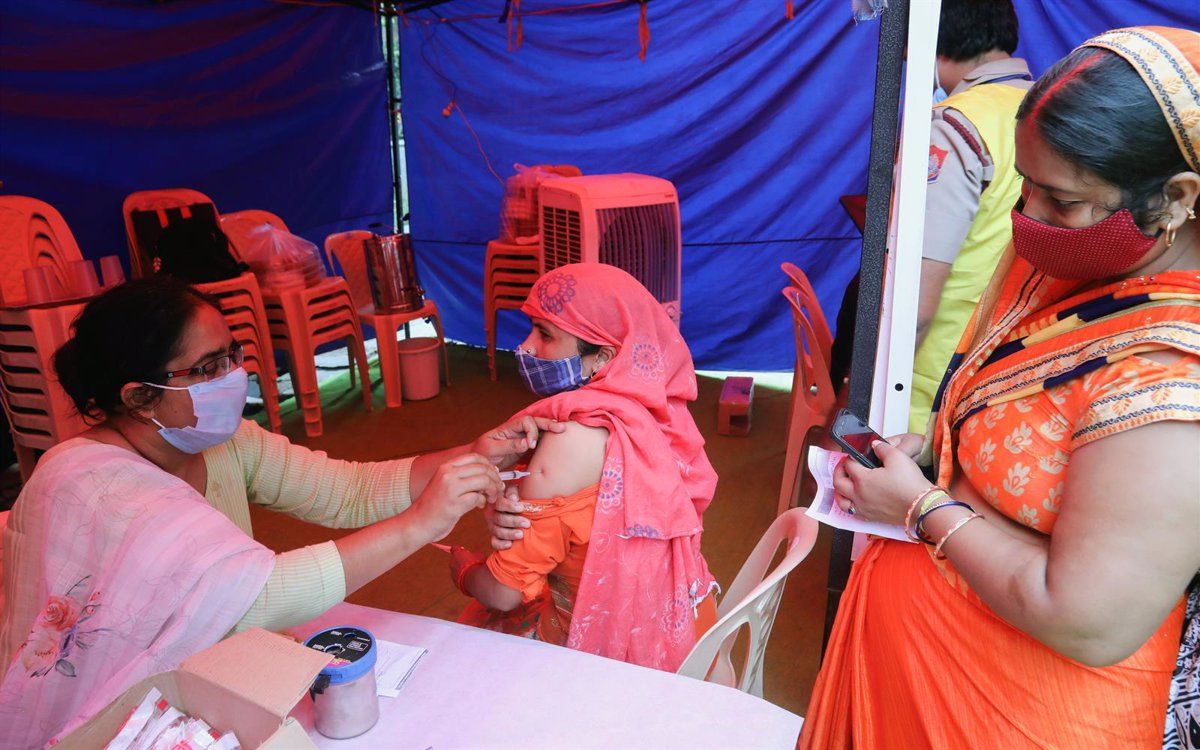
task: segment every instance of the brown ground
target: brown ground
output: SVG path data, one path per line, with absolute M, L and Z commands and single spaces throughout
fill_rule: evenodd
M 337 377 L 323 386 L 324 436 L 307 440 L 292 401 L 285 404 L 284 430 L 292 439 L 337 457 L 361 460 L 388 459 L 463 443 L 501 422 L 532 399 L 520 383 L 510 358 L 502 354 L 500 378 L 495 384 L 488 379 L 484 353 L 479 349 L 451 346 L 452 386 L 432 401 L 406 402 L 400 409 L 384 409 L 382 385 L 376 380 L 373 413 L 365 412 L 358 392 L 348 393 L 346 377 Z M 724 437 L 715 433 L 716 404 L 722 381 L 702 376 L 693 414 L 707 441 L 707 451 L 721 479 L 715 499 L 705 516 L 704 550 L 711 569 L 723 586 L 729 584 L 752 548 L 775 516 L 785 446 L 788 393 L 756 388 L 752 430 L 748 438 Z M 817 668 L 824 608 L 829 534 L 824 530 L 813 553 L 790 577 L 771 636 L 766 659 L 765 698 L 797 713 L 804 714 Z M 467 601 L 451 584 L 445 554 L 427 547 L 348 599 L 353 603 L 453 620 Z M 255 537 L 278 552 L 336 537 L 339 533 L 252 508 Z M 481 517 L 466 517 L 448 541 L 484 550 L 487 539 Z

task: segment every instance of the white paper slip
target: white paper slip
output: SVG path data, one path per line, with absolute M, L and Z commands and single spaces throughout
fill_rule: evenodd
M 394 698 L 398 696 L 401 688 L 412 673 L 420 659 L 427 653 L 426 648 L 405 645 L 377 639 L 376 644 L 379 651 L 375 668 L 377 685 L 377 695 Z
M 814 446 L 809 446 L 808 467 L 818 486 L 817 493 L 805 515 L 836 528 L 910 542 L 902 526 L 866 521 L 846 513 L 836 502 L 833 484 L 833 474 L 840 461 L 847 458 L 846 454 L 836 451 L 830 451 Z

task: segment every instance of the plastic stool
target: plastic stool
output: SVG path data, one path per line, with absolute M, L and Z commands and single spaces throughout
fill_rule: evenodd
M 751 416 L 754 382 L 752 377 L 727 377 L 724 382 L 718 405 L 718 423 L 717 430 L 720 435 L 743 436 L 748 434 L 751 424 Z

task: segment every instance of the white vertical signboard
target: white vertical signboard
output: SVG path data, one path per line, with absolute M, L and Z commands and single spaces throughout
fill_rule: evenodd
M 941 0 L 911 0 L 909 11 L 907 57 L 898 171 L 889 226 L 888 249 L 869 423 L 876 432 L 888 437 L 907 432 L 914 356 L 923 238 L 937 33 Z
M 906 68 L 897 176 L 889 221 L 888 246 L 870 412 L 868 422 L 877 433 L 887 437 L 907 432 L 911 397 L 911 382 L 915 352 L 929 151 L 937 36 L 941 0 L 911 0 L 909 8 Z M 865 534 L 855 533 L 851 558 L 856 560 L 867 542 Z

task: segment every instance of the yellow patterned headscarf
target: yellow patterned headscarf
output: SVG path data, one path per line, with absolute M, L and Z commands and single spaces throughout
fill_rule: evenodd
M 1200 32 L 1167 27 L 1145 26 L 1112 30 L 1086 41 L 1081 47 L 1093 47 L 1106 49 L 1120 56 L 1133 66 L 1157 100 L 1186 161 L 1193 171 L 1200 172 L 1200 55 Z

